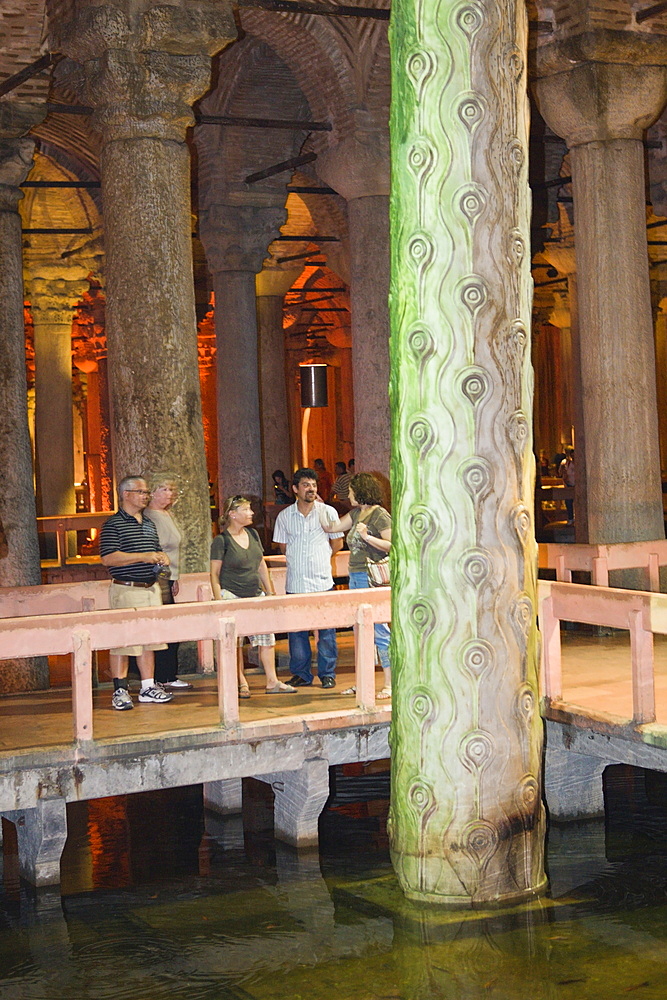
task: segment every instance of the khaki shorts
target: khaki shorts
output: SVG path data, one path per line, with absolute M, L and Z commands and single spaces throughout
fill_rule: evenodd
M 109 601 L 111 609 L 138 609 L 162 606 L 162 599 L 159 585 L 155 583 L 150 589 L 133 587 L 120 586 L 112 583 L 109 590 Z M 158 644 L 135 645 L 110 649 L 110 654 L 115 655 L 140 656 L 144 651 L 157 650 L 163 650 L 167 648 L 166 643 L 156 643 Z
M 257 634 L 246 636 L 253 647 L 262 646 L 271 647 L 276 645 L 275 635 L 271 633 Z M 221 595 L 223 600 L 238 600 L 239 598 L 230 591 L 222 588 Z M 237 646 L 242 647 L 246 637 L 242 636 L 237 636 Z

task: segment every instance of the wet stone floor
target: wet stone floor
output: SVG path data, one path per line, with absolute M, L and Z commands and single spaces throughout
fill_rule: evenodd
M 336 771 L 329 805 L 322 817 L 320 853 L 299 854 L 273 841 L 268 787 L 251 780 L 244 785 L 244 818 L 204 814 L 200 787 L 76 804 L 69 811 L 70 833 L 62 861 L 62 890 L 32 890 L 18 880 L 11 827 L 5 824 L 4 866 L 0 908 L 0 1000 L 289 1000 L 581 1000 L 625 998 L 664 1000 L 667 996 L 667 777 L 621 767 L 606 772 L 607 820 L 552 828 L 547 851 L 552 888 L 544 899 L 511 910 L 462 913 L 416 907 L 403 900 L 390 866 L 385 829 L 389 787 L 387 773 Z

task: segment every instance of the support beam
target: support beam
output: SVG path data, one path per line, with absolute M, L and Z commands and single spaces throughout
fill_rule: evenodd
M 17 834 L 20 876 L 35 886 L 53 885 L 60 883 L 60 861 L 67 837 L 67 827 L 66 804 L 63 798 L 39 799 L 34 808 L 3 812 L 3 818 L 15 824 Z

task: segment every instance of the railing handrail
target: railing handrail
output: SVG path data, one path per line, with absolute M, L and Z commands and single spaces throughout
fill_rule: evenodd
M 538 547 L 538 568 L 555 570 L 558 582 L 571 582 L 572 571 L 586 571 L 591 573 L 593 583 L 598 586 L 609 587 L 609 572 L 614 570 L 643 569 L 647 571 L 650 592 L 659 592 L 659 567 L 667 565 L 667 540 L 659 539 L 628 543 L 598 544 L 540 543 Z
M 72 691 L 74 739 L 81 741 L 93 739 L 92 655 L 94 650 L 121 647 L 129 643 L 141 645 L 164 641 L 213 641 L 217 651 L 218 673 L 218 701 L 221 724 L 235 726 L 239 721 L 239 712 L 236 667 L 236 636 L 263 632 L 286 632 L 322 628 L 353 627 L 355 631 L 355 676 L 357 707 L 365 712 L 375 708 L 375 668 L 373 626 L 378 622 L 389 622 L 391 617 L 389 588 L 372 588 L 367 590 L 346 590 L 219 602 L 207 601 L 142 609 L 90 610 L 39 616 L 0 619 L 0 644 L 4 658 L 72 654 Z
M 542 655 L 541 672 L 547 712 L 554 703 L 560 710 L 579 711 L 578 707 L 570 705 L 563 699 L 560 624 L 563 620 L 628 630 L 630 638 L 633 709 L 632 720 L 635 725 L 654 723 L 656 718 L 653 643 L 653 634 L 667 634 L 667 594 L 627 590 L 540 580 L 538 586 L 539 620 L 542 633 Z

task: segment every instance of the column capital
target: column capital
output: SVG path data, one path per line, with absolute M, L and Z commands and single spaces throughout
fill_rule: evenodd
M 540 112 L 551 129 L 566 140 L 569 147 L 618 139 L 642 140 L 644 131 L 659 117 L 667 102 L 667 56 L 665 40 L 660 39 L 660 53 L 647 43 L 647 36 L 628 33 L 592 32 L 540 48 L 536 57 L 536 76 L 533 82 L 533 90 Z M 608 36 L 622 34 L 622 42 L 615 47 Z M 651 62 L 661 54 L 662 61 Z
M 77 5 L 73 18 L 54 29 L 50 45 L 84 66 L 84 95 L 96 110 L 90 123 L 102 136 L 103 144 L 117 139 L 156 138 L 183 142 L 187 128 L 195 123 L 190 105 L 207 90 L 210 82 L 210 58 L 238 35 L 228 4 L 197 0 L 168 5 L 150 0 L 115 0 L 94 6 Z
M 4 138 L 0 131 L 0 211 L 12 212 L 17 210 L 17 206 L 23 195 L 20 187 L 32 167 L 35 144 L 31 138 Z
M 261 272 L 263 261 L 268 255 L 268 247 L 278 235 L 287 218 L 285 207 L 272 206 L 268 207 L 215 205 L 200 215 L 200 235 L 206 253 L 209 269 L 213 273 L 224 271 L 250 271 L 256 273 Z
M 61 325 L 71 324 L 74 314 L 75 307 L 83 295 L 89 288 L 89 280 L 80 278 L 50 277 L 33 276 L 27 281 L 33 319 L 36 324 Z
M 322 180 L 348 201 L 362 197 L 390 195 L 390 173 L 389 136 L 387 128 L 379 128 L 359 129 L 333 146 L 318 154 L 316 169 Z

